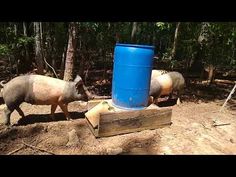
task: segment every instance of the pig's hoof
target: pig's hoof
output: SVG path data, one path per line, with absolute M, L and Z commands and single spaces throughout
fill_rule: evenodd
M 180 106 L 181 102 L 179 98 L 177 100 L 177 105 Z

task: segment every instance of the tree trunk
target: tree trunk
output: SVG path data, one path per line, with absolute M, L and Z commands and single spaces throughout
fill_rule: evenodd
M 232 58 L 236 57 L 235 56 L 235 42 L 233 37 L 232 40 L 232 50 L 231 48 L 232 52 Z M 235 29 L 234 26 L 232 32 L 235 33 Z
M 19 70 L 20 66 L 19 68 L 20 62 L 20 57 L 19 52 L 17 52 L 15 53 L 15 57 L 16 61 L 15 59 L 16 65 L 16 72 L 18 76 L 19 74 Z M 16 23 L 12 24 L 14 25 L 14 30 L 15 38 L 17 38 L 17 24 Z M 11 63 L 11 73 L 13 69 L 12 64 Z
M 63 79 L 64 75 L 65 61 L 66 54 L 67 50 L 66 52 L 67 49 L 65 45 L 64 50 L 62 54 L 62 59 L 61 60 L 60 71 L 59 78 L 62 79 Z
M 40 23 L 38 22 L 34 22 L 35 32 L 35 59 L 37 66 L 37 73 L 39 74 L 43 74 L 43 68 L 44 70 L 43 61 L 42 50 L 41 46 L 40 33 Z
M 24 45 L 25 51 L 26 63 L 30 64 L 29 50 L 28 45 L 26 44 Z M 23 22 L 23 33 L 25 37 L 28 37 L 27 32 L 27 27 L 25 22 Z
M 106 50 L 101 51 L 103 52 L 103 57 L 104 55 L 103 60 L 103 80 L 107 79 L 106 78 L 106 60 L 107 62 L 106 57 Z
M 152 26 L 153 31 L 152 32 L 152 45 L 155 46 L 156 42 L 156 35 L 155 31 L 156 33 L 155 27 L 155 23 L 153 23 Z
M 47 61 L 47 49 L 45 49 L 45 45 L 44 41 L 45 41 L 43 37 L 43 26 L 42 22 L 39 22 L 40 32 L 40 39 L 41 51 L 43 62 L 44 64 L 45 62 L 45 70 L 48 71 L 49 71 L 49 67 Z
M 16 37 L 17 35 L 17 25 L 18 24 L 14 23 L 14 33 Z
M 78 73 L 83 79 L 84 77 L 85 63 L 85 59 L 87 58 L 84 51 L 82 51 L 80 57 L 80 61 Z
M 211 84 L 213 82 L 215 73 L 215 68 L 211 63 L 208 68 L 209 68 L 208 71 L 208 84 Z
M 201 71 L 200 74 L 200 79 L 206 79 L 205 76 L 205 71 L 203 62 L 204 54 L 203 48 L 204 44 L 207 39 L 207 37 L 206 32 L 208 27 L 208 23 L 203 22 L 201 23 L 200 32 L 197 40 L 198 42 L 197 48 L 196 50 L 196 54 L 192 63 L 190 63 L 190 66 L 189 66 L 192 72 L 200 73 L 198 72 Z
M 48 23 L 48 33 L 47 38 L 48 46 L 47 50 L 48 56 L 48 60 L 52 67 L 56 70 L 56 62 L 55 55 L 56 57 L 55 52 L 56 54 L 55 50 L 56 52 L 55 45 L 55 37 L 54 30 L 55 32 L 55 27 L 54 23 Z
M 76 47 L 76 41 L 77 31 L 76 24 L 75 22 L 71 22 L 69 25 L 69 32 L 68 30 L 69 35 L 67 51 L 66 58 L 65 68 L 64 75 L 64 80 L 68 81 L 72 80 L 72 76 L 73 72 L 74 62 Z
M 42 22 L 39 22 L 40 26 L 40 35 L 41 39 L 40 37 L 41 41 L 43 41 L 43 33 L 42 26 Z
M 51 53 L 52 63 L 53 68 L 57 69 L 56 60 L 55 56 L 56 57 L 55 40 L 56 42 L 55 35 L 53 34 L 51 34 L 51 43 L 52 41 L 51 45 L 52 49 Z M 54 30 L 56 29 L 54 28 L 53 28 Z
M 173 47 L 171 53 L 171 59 L 175 58 L 176 53 L 176 49 L 178 36 L 179 30 L 180 22 L 178 22 L 175 30 L 175 33 Z
M 137 29 L 137 22 L 133 22 L 132 30 L 131 37 L 131 41 L 134 42 L 135 41 L 135 37 Z
M 119 32 L 119 28 L 118 30 L 119 26 L 119 23 L 113 23 L 114 26 L 113 29 L 114 27 L 115 37 L 114 37 L 117 44 L 119 41 L 119 35 L 120 37 Z

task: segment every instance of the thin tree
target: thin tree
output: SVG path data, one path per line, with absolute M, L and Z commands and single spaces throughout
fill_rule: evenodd
M 35 59 L 37 66 L 37 73 L 39 74 L 43 74 L 44 65 L 43 64 L 43 59 L 41 46 L 40 33 L 40 22 L 34 22 L 35 38 Z
M 137 31 L 137 22 L 133 22 L 132 29 L 131 37 L 131 41 L 134 42 L 136 33 Z
M 176 53 L 176 49 L 178 37 L 179 31 L 180 22 L 178 22 L 176 26 L 174 40 L 173 47 L 171 53 L 171 59 L 175 58 Z
M 75 22 L 71 22 L 69 23 L 68 34 L 69 34 L 67 50 L 66 57 L 65 67 L 64 76 L 64 80 L 68 81 L 72 80 L 73 69 L 74 65 L 74 61 L 76 49 L 77 31 L 76 23 Z
M 66 55 L 67 51 L 66 53 L 67 48 L 65 44 L 65 46 L 62 54 L 61 61 L 60 69 L 59 78 L 62 79 L 63 79 L 64 74 L 65 62 Z
M 29 53 L 29 48 L 27 44 L 24 44 L 25 52 L 26 62 L 29 63 L 30 62 Z M 23 35 L 26 37 L 28 37 L 27 31 L 27 27 L 25 22 L 23 22 Z

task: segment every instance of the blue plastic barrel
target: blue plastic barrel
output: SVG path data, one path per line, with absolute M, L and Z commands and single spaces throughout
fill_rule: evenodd
M 142 45 L 127 44 L 123 44 L 117 43 L 115 47 L 114 54 L 113 76 L 112 85 L 112 101 L 113 105 L 119 108 L 126 109 L 130 109 L 137 110 L 144 109 L 148 104 L 149 93 L 150 85 L 150 81 L 153 64 L 154 50 L 154 46 Z

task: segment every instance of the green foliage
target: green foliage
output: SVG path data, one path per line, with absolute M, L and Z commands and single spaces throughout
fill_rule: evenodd
M 157 26 L 159 30 L 164 31 L 162 30 L 167 30 L 171 28 L 171 24 L 170 23 L 162 22 L 157 22 L 156 25 Z
M 204 62 L 207 64 L 212 64 L 215 66 L 220 67 L 224 66 L 226 67 L 231 66 L 235 66 L 235 54 L 234 56 L 235 50 L 235 41 L 236 43 L 235 36 L 235 23 L 209 23 L 208 31 L 208 36 L 209 40 L 206 43 L 204 47 L 205 47 L 205 55 Z
M 24 36 L 17 38 L 17 41 L 15 45 L 15 46 L 19 48 L 25 46 L 26 45 L 33 44 L 34 40 L 34 37 L 31 37 Z
M 8 46 L 4 44 L 0 44 L 0 56 L 10 55 L 8 54 L 10 54 L 10 50 Z
M 170 59 L 172 49 L 173 49 L 174 36 L 177 22 L 137 22 L 137 28 L 134 40 L 131 41 L 131 35 L 133 26 L 133 22 L 77 22 L 78 34 L 76 58 L 77 63 L 79 64 L 83 55 L 86 59 L 85 63 L 92 63 L 102 65 L 111 65 L 113 61 L 113 54 L 115 45 L 117 42 L 122 43 L 130 43 L 151 45 L 155 45 L 155 54 L 159 57 L 158 61 L 168 63 L 168 67 L 171 68 L 179 67 L 181 62 L 183 68 L 197 60 L 201 60 L 202 63 L 206 65 L 212 64 L 217 67 L 236 68 L 235 52 L 236 32 L 236 22 L 204 22 L 207 23 L 203 33 L 202 28 L 203 23 L 199 22 L 181 22 L 178 37 L 178 39 L 175 57 Z M 28 36 L 24 36 L 22 23 L 9 23 L 0 23 L 0 55 L 14 55 L 14 58 L 25 57 L 25 46 L 28 46 L 31 54 L 34 55 L 34 32 L 33 23 L 27 23 Z M 44 49 L 50 57 L 55 57 L 57 61 L 60 65 L 62 53 L 67 45 L 68 35 L 68 23 L 62 22 L 42 22 L 43 30 L 43 39 Z M 201 32 L 204 39 L 200 45 L 199 38 Z M 199 51 L 202 50 L 201 56 L 199 56 Z M 15 27 L 17 25 L 17 32 L 16 34 Z

